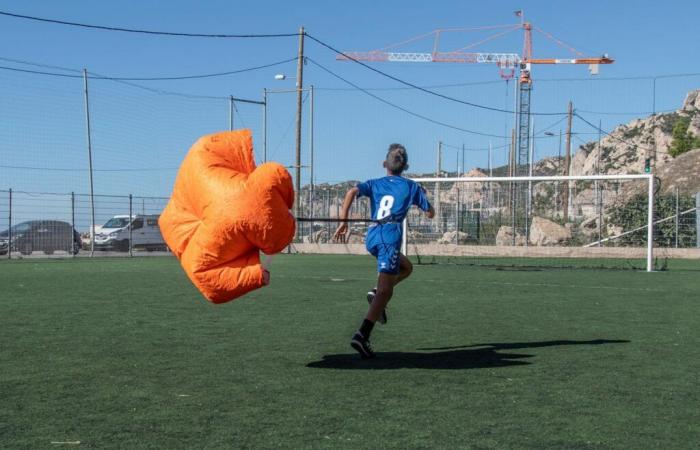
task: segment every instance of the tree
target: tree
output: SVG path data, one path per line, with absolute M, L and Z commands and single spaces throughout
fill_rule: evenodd
M 643 226 L 647 225 L 647 195 L 638 193 L 624 204 L 611 209 L 607 222 L 608 224 L 621 227 L 625 232 L 640 228 L 639 230 L 614 240 L 616 245 L 643 245 L 646 241 L 647 229 Z M 696 213 L 692 212 L 679 218 L 678 239 L 679 247 L 694 247 L 696 243 L 696 229 L 695 225 Z M 673 246 L 676 235 L 675 220 L 668 220 L 654 225 L 654 241 L 657 246 Z M 674 195 L 661 195 L 655 197 L 655 214 L 656 220 L 672 217 L 676 214 Z M 681 212 L 691 209 L 696 205 L 693 197 L 683 197 L 679 198 L 679 208 Z
M 688 131 L 690 123 L 690 117 L 680 117 L 675 124 L 673 128 L 672 135 L 673 139 L 668 153 L 674 158 L 692 149 L 700 147 L 700 139 Z

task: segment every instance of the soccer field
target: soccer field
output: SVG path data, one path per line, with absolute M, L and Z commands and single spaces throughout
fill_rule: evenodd
M 662 273 L 604 270 L 502 270 L 454 265 L 416 266 L 413 276 L 397 288 L 386 326 L 377 325 L 372 337 L 378 359 L 363 362 L 348 344 L 366 309 L 365 291 L 373 286 L 375 263 L 369 257 L 292 255 L 276 257 L 272 267 L 272 285 L 235 302 L 219 306 L 206 303 L 185 277 L 175 258 L 40 260 L 0 263 L 0 448 L 292 448 L 620 448 L 696 448 L 700 439 L 700 271 L 700 264 L 687 263 Z

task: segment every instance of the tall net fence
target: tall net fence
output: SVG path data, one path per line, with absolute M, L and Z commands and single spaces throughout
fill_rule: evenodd
M 499 181 L 456 179 L 421 181 L 422 185 L 435 210 L 435 217 L 430 219 L 417 208 L 411 209 L 406 220 L 404 252 L 415 261 L 421 263 L 445 263 L 510 267 L 579 267 L 635 269 L 665 269 L 669 258 L 692 258 L 699 244 L 696 198 L 676 191 L 672 194 L 664 194 L 655 189 L 652 198 L 653 209 L 651 219 L 649 213 L 649 176 L 639 175 L 632 179 L 609 176 L 602 179 L 552 180 L 536 179 L 532 181 L 498 179 Z M 295 250 L 302 252 L 363 253 L 368 227 L 377 226 L 371 219 L 367 199 L 363 198 L 353 204 L 349 214 L 349 232 L 344 242 L 334 242 L 333 233 L 341 223 L 339 219 L 345 190 L 324 187 L 313 194 L 313 207 L 303 211 L 307 218 L 300 223 Z M 651 223 L 653 238 L 650 246 L 648 229 Z
M 0 254 L 8 258 L 31 257 L 54 255 L 58 257 L 96 255 L 112 256 L 139 255 L 168 251 L 158 226 L 158 219 L 167 202 L 168 198 L 134 196 L 70 194 L 0 190 L 0 229 Z M 93 210 L 95 227 L 93 232 Z
M 35 220 L 52 220 L 71 224 L 81 238 L 81 251 L 93 246 L 92 220 L 98 232 L 111 218 L 158 215 L 172 188 L 177 170 L 189 147 L 202 135 L 231 128 L 252 129 L 257 161 L 272 160 L 282 163 L 294 175 L 300 170 L 301 197 L 299 217 L 324 219 L 299 222 L 295 244 L 329 244 L 350 179 L 378 178 L 385 173 L 381 165 L 388 143 L 399 141 L 409 149 L 411 176 L 463 177 L 474 170 L 480 176 L 524 175 L 529 167 L 512 167 L 514 147 L 513 132 L 518 128 L 515 80 L 498 80 L 493 66 L 469 67 L 470 76 L 484 81 L 454 83 L 466 67 L 440 64 L 384 65 L 380 69 L 389 73 L 400 66 L 402 79 L 414 81 L 439 96 L 391 81 L 353 62 L 335 62 L 335 54 L 312 44 L 307 47 L 301 115 L 302 128 L 299 167 L 296 158 L 297 93 L 291 80 L 259 89 L 259 101 L 245 101 L 226 92 L 216 95 L 197 82 L 171 89 L 172 84 L 118 80 L 88 71 L 87 87 L 81 71 L 53 68 L 54 75 L 0 70 L 0 215 L 0 232 L 10 228 L 8 190 L 16 191 L 13 224 Z M 571 160 L 568 175 L 643 173 L 646 159 L 660 178 L 655 218 L 659 221 L 655 246 L 670 249 L 669 258 L 687 254 L 676 250 L 698 246 L 693 197 L 700 189 L 693 177 L 679 170 L 682 165 L 671 152 L 673 128 L 688 118 L 688 132 L 700 135 L 699 102 L 687 101 L 687 94 L 700 86 L 700 74 L 618 78 L 581 78 L 581 68 L 558 68 L 561 78 L 552 78 L 549 69 L 537 68 L 532 89 L 528 164 L 536 175 L 564 175 L 568 102 L 575 106 L 571 130 Z M 645 232 L 632 230 L 634 223 L 611 226 L 608 204 L 615 204 L 617 193 L 609 182 L 591 186 L 579 181 L 570 186 L 569 223 L 550 211 L 562 210 L 561 185 L 546 183 L 514 189 L 493 183 L 483 199 L 466 186 L 456 196 L 440 182 L 440 230 L 432 229 L 421 219 L 411 217 L 409 231 L 426 245 L 454 238 L 444 233 L 466 232 L 471 246 L 494 246 L 499 231 L 511 226 L 515 239 L 522 234 L 529 249 L 531 230 L 542 218 L 571 228 L 572 238 L 557 247 L 610 247 L 639 245 Z M 352 208 L 351 240 L 360 244 L 369 225 L 369 204 L 364 200 Z M 88 156 L 87 118 L 90 117 L 91 171 Z M 613 226 L 623 227 L 629 233 L 615 238 Z M 104 246 L 117 253 L 124 253 L 124 241 L 115 247 Z M 263 77 L 270 80 L 280 68 L 274 67 Z M 227 81 L 219 80 L 216 89 L 228 89 Z M 129 238 L 129 251 L 134 252 L 135 236 Z M 676 179 L 689 179 L 678 191 Z M 457 233 L 455 245 L 467 246 Z M 240 84 L 250 86 L 250 77 Z

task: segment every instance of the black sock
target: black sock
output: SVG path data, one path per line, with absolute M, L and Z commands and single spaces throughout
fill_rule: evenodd
M 359 331 L 365 339 L 369 339 L 372 330 L 374 326 L 374 322 L 372 322 L 366 319 L 364 319 L 359 329 Z

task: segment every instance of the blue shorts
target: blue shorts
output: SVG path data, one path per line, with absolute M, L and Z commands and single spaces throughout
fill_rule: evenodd
M 388 224 L 376 225 L 370 228 L 367 234 L 366 241 L 366 247 L 369 253 L 377 259 L 377 268 L 379 273 L 386 273 L 396 275 L 399 273 L 400 254 L 402 241 L 401 228 L 401 224 L 389 223 Z

